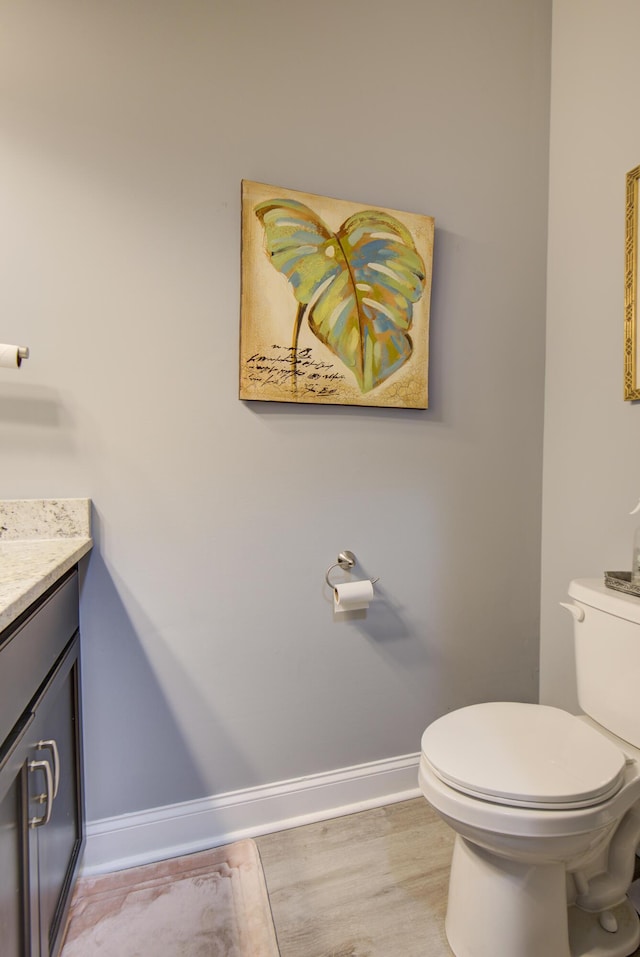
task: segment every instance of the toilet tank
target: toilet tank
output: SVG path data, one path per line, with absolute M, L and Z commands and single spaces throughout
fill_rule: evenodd
M 574 629 L 578 700 L 583 711 L 601 725 L 634 746 L 640 749 L 640 599 L 610 589 L 597 579 L 572 580 L 568 590 L 573 602 Z

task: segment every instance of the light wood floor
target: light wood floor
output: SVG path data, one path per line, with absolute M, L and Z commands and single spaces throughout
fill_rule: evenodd
M 454 833 L 441 821 L 423 798 L 417 799 L 256 838 L 268 891 L 281 957 L 453 957 L 444 929 L 450 863 Z M 640 880 L 640 858 L 635 876 Z M 640 957 L 639 947 L 631 957 Z
M 281 957 L 449 957 L 453 954 L 446 941 L 444 921 L 453 832 L 439 820 L 423 798 L 417 799 L 257 838 L 280 949 Z

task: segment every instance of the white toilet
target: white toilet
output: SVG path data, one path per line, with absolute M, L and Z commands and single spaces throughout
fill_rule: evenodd
M 640 945 L 640 919 L 627 897 L 640 841 L 640 599 L 612 591 L 595 579 L 571 582 L 567 607 L 573 616 L 579 703 L 585 714 L 577 717 L 560 709 L 534 704 L 499 702 L 474 705 L 444 715 L 429 726 L 423 734 L 419 781 L 423 795 L 455 832 L 445 932 L 456 957 L 629 957 Z

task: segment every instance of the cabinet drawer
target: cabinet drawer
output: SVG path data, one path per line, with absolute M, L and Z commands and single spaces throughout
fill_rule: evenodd
M 78 575 L 75 569 L 51 594 L 35 603 L 27 617 L 14 627 L 10 626 L 0 636 L 0 745 L 5 741 L 28 704 L 34 697 L 56 661 L 78 628 Z

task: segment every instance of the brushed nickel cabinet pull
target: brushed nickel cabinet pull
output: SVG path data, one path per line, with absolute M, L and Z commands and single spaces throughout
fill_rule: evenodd
M 41 768 L 44 772 L 46 781 L 46 791 L 32 798 L 32 800 L 45 805 L 45 814 L 41 817 L 34 817 L 29 820 L 29 826 L 32 828 L 43 826 L 47 824 L 51 817 L 53 801 L 53 777 L 51 767 L 47 760 L 30 761 L 28 765 L 30 772 L 34 772 Z
M 49 749 L 52 755 L 53 765 L 53 776 L 54 780 L 53 791 L 53 798 L 57 797 L 60 779 L 60 759 L 59 752 L 56 741 L 54 739 L 40 740 L 36 746 L 40 750 Z

